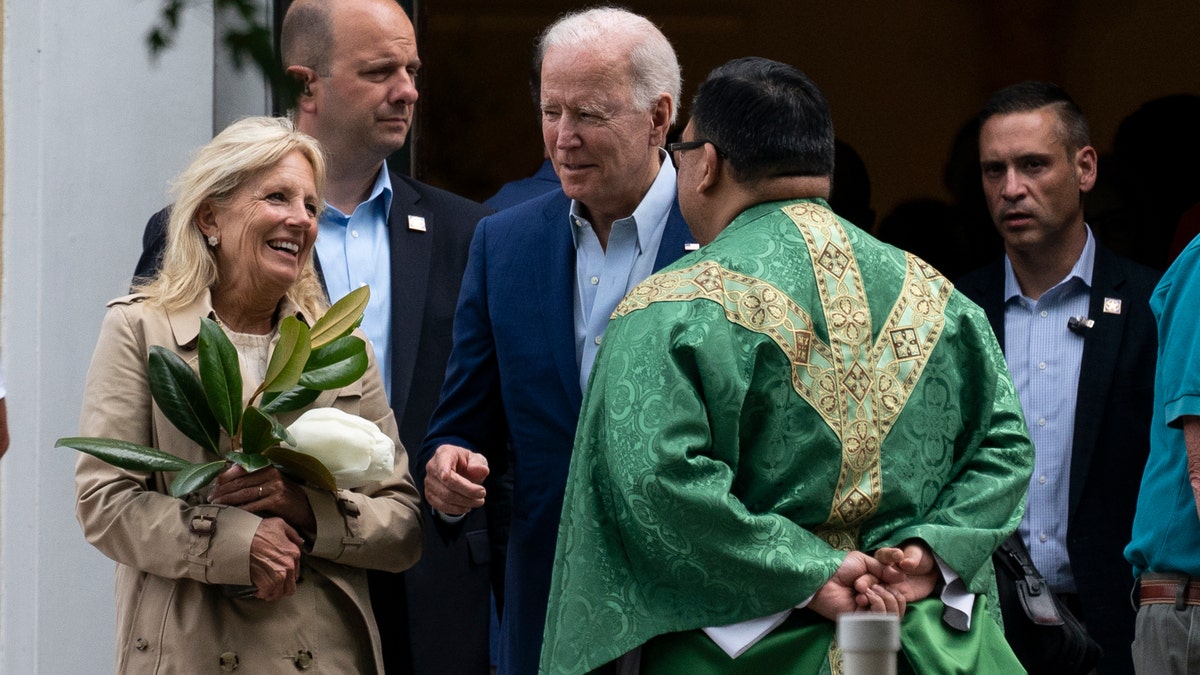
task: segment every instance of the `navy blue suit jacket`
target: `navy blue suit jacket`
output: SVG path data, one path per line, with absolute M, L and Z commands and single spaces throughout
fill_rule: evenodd
M 505 581 L 506 605 L 502 623 L 500 673 L 515 675 L 537 672 L 558 527 L 578 416 L 582 402 L 574 334 L 575 253 L 569 223 L 570 201 L 560 189 L 513 207 L 482 220 L 475 232 L 455 319 L 454 343 L 440 403 L 434 415 L 419 463 L 422 467 L 441 444 L 461 445 L 486 455 L 493 473 L 511 457 L 514 478 L 512 516 Z M 676 204 L 669 217 L 654 266 L 656 270 L 680 257 L 692 238 Z
M 560 188 L 561 184 L 550 159 L 546 159 L 534 175 L 504 184 L 497 193 L 483 203 L 488 206 L 498 211 L 516 205 Z
M 1098 674 L 1133 673 L 1131 651 L 1135 614 L 1129 599 L 1133 583 L 1132 570 L 1122 552 L 1129 540 L 1142 475 L 1148 454 L 1158 333 L 1148 303 L 1160 273 L 1121 257 L 1097 242 L 1088 315 L 1096 324 L 1085 333 L 1077 395 L 1068 496 L 1067 547 L 1088 631 L 1106 652 L 1097 667 Z M 1003 258 L 960 279 L 955 286 L 985 310 L 1000 345 L 1004 347 L 1004 270 Z M 1120 314 L 1106 313 L 1103 309 L 1106 298 L 1121 300 Z

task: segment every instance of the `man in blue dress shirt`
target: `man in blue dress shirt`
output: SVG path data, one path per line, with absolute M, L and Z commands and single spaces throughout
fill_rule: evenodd
M 992 218 L 1005 244 L 1005 258 L 960 280 L 957 287 L 986 310 L 1005 353 L 1037 452 L 1025 514 L 1018 532 L 1055 594 L 1084 622 L 1105 653 L 1096 670 L 1101 673 L 1132 673 L 1130 650 L 1134 616 L 1128 600 L 1133 578 L 1120 550 L 1130 533 L 1139 480 L 1148 453 L 1150 410 L 1156 341 L 1148 300 L 1158 274 L 1114 254 L 1098 242 L 1084 220 L 1084 196 L 1095 185 L 1098 163 L 1084 114 L 1064 90 L 1046 82 L 1023 82 L 998 91 L 981 111 L 980 158 L 983 187 Z M 1015 630 L 1009 630 L 1009 640 L 1027 667 L 1036 668 L 1039 657 Z M 1006 610 L 1006 622 L 1022 621 Z
M 559 518 L 583 389 L 612 311 L 625 294 L 648 275 L 683 254 L 690 235 L 676 204 L 675 171 L 663 147 L 680 96 L 680 70 L 674 50 L 661 31 L 644 18 L 619 9 L 602 8 L 566 15 L 547 30 L 538 43 L 542 136 L 563 187 L 483 219 L 474 235 L 455 319 L 454 343 L 442 395 L 418 463 L 428 462 L 424 484 L 428 502 L 441 513 L 456 517 L 491 502 L 493 495 L 479 484 L 487 474 L 501 472 L 511 450 L 514 485 L 499 663 L 500 674 L 537 673 Z

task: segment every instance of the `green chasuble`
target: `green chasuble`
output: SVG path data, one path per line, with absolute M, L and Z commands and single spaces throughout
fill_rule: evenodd
M 833 575 L 849 549 L 871 552 L 915 537 L 923 540 L 977 593 L 995 596 L 990 554 L 1018 525 L 1034 457 L 1017 396 L 986 316 L 933 268 L 836 217 L 822 200 L 764 203 L 742 213 L 713 242 L 642 283 L 618 307 L 608 327 L 583 404 L 558 538 L 541 670 L 556 675 L 588 672 L 660 635 L 764 617 L 802 603 Z M 971 633 L 990 620 L 978 600 Z M 955 630 L 933 620 L 931 631 Z

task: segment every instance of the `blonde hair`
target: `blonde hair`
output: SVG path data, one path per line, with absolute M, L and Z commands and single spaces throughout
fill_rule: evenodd
M 191 163 L 174 183 L 175 200 L 167 227 L 166 244 L 160 269 L 156 276 L 147 280 L 135 280 L 134 290 L 149 295 L 149 301 L 170 310 L 182 308 L 193 302 L 203 291 L 212 287 L 220 280 L 214 250 L 208 246 L 195 218 L 202 204 L 223 205 L 250 178 L 274 166 L 292 152 L 300 152 L 311 165 L 318 203 L 323 205 L 326 168 L 324 157 L 316 140 L 296 129 L 290 119 L 274 117 L 248 117 L 233 123 L 197 152 Z M 309 315 L 319 315 L 328 305 L 324 290 L 317 276 L 311 251 L 301 273 L 285 296 Z

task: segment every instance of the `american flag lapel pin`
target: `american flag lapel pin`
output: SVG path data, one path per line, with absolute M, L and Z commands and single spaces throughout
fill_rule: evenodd
M 1118 298 L 1105 297 L 1103 305 L 1103 313 L 1120 315 L 1122 308 L 1122 300 Z
M 407 219 L 408 225 L 408 229 L 411 231 L 427 232 L 426 221 L 422 216 L 408 215 Z

